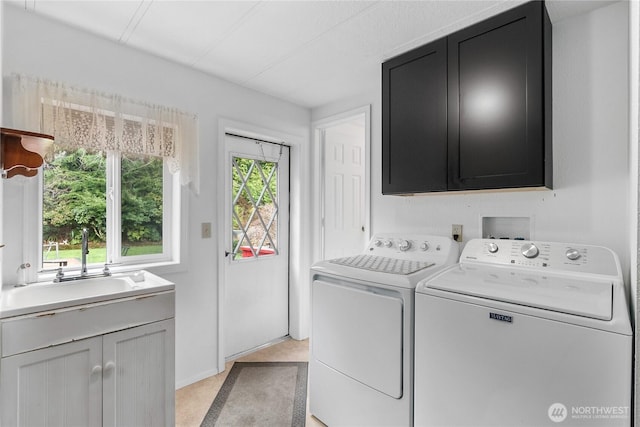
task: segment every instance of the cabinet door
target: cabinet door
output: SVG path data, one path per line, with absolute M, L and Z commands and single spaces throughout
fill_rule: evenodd
M 550 142 L 550 123 L 545 124 L 545 102 L 547 102 L 550 116 L 550 84 L 545 85 L 545 77 L 550 82 L 550 53 L 545 59 L 543 45 L 550 42 L 550 29 L 543 2 L 531 2 L 449 36 L 448 41 L 449 105 L 448 103 L 450 189 L 473 189 L 542 186 L 552 184 L 545 181 L 545 161 L 550 164 L 547 172 L 551 173 L 551 149 L 544 144 Z
M 110 334 L 104 336 L 103 349 L 104 372 L 103 379 L 103 416 L 104 426 L 173 426 L 175 422 L 174 325 L 174 318 Z
M 100 426 L 102 422 L 102 337 L 97 337 L 20 354 L 4 358 L 0 361 L 0 404 L 2 408 L 0 422 L 3 426 Z
M 383 120 L 382 161 L 383 177 L 382 190 L 383 194 L 396 194 L 435 191 L 445 191 L 447 187 L 447 100 L 446 39 L 441 39 L 383 63 L 382 71 L 383 91 Z

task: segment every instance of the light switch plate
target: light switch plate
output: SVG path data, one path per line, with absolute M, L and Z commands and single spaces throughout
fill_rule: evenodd
M 204 238 L 210 238 L 212 237 L 211 224 L 210 222 L 203 222 L 201 225 L 201 237 Z

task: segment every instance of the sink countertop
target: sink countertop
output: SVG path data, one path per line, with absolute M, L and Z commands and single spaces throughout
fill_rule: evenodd
M 137 296 L 152 293 L 174 290 L 175 285 L 169 281 L 146 271 L 136 272 L 144 274 L 144 280 L 136 282 L 132 277 L 136 273 L 117 273 L 110 276 L 84 279 L 58 283 L 48 282 L 30 284 L 22 287 L 3 288 L 0 304 L 0 319 L 65 308 Z

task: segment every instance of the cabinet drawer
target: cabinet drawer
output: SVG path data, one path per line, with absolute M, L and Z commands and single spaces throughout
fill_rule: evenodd
M 175 309 L 175 291 L 164 292 L 86 305 L 71 307 L 59 310 L 39 313 L 26 316 L 12 318 L 1 322 L 2 357 L 104 334 L 174 317 Z

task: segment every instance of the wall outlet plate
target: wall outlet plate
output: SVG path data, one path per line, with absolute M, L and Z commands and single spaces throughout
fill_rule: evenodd
M 462 232 L 463 226 L 460 224 L 452 224 L 452 237 L 455 241 L 460 242 L 462 242 Z

